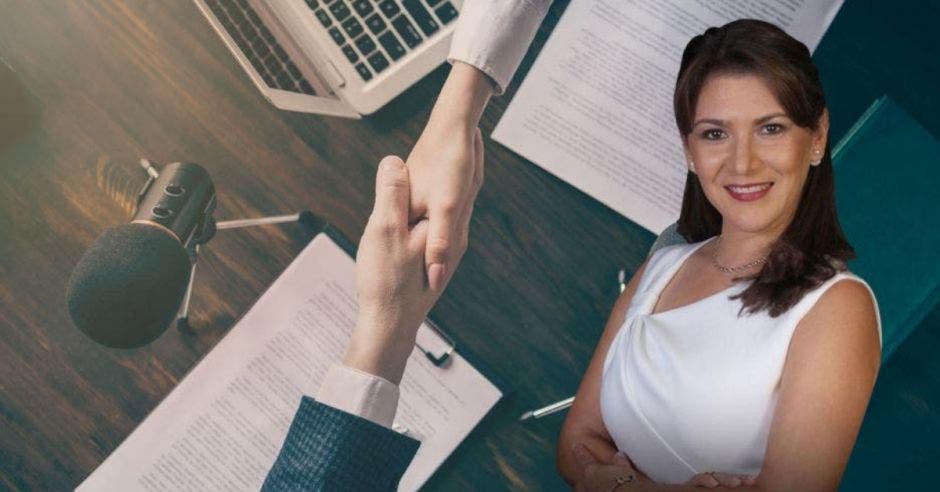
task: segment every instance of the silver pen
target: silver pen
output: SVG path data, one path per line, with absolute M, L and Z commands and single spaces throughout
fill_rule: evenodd
M 519 421 L 524 421 L 533 418 L 540 418 L 553 413 L 569 408 L 573 404 L 575 397 L 573 396 L 538 409 L 525 412 L 520 416 Z
M 519 421 L 524 421 L 533 418 L 539 418 L 568 408 L 573 405 L 575 398 L 574 396 L 568 398 L 538 409 L 525 412 L 520 416 Z M 622 294 L 626 287 L 626 272 L 624 268 L 621 268 L 618 272 L 618 282 L 619 290 Z

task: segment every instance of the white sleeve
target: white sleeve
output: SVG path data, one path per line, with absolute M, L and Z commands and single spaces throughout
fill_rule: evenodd
M 396 413 L 399 394 L 399 387 L 383 378 L 343 365 L 333 364 L 329 370 L 323 382 L 315 399 L 320 403 L 354 415 L 359 416 L 390 429 Z
M 552 0 L 464 0 L 453 37 L 448 62 L 460 61 L 476 67 L 488 75 L 495 83 L 495 94 L 499 95 L 505 91 L 534 37 L 538 27 L 548 11 Z

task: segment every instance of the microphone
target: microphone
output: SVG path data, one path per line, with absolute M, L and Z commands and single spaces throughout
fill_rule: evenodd
M 187 293 L 195 257 L 195 248 L 209 240 L 216 230 L 212 215 L 216 202 L 215 190 L 207 171 L 195 163 L 175 163 L 165 166 L 159 174 L 147 163 L 150 177 L 138 196 L 137 210 L 130 223 L 108 229 L 97 238 L 79 261 L 70 278 L 67 293 L 68 310 L 73 323 L 94 341 L 111 348 L 138 348 L 158 338 L 174 320 Z

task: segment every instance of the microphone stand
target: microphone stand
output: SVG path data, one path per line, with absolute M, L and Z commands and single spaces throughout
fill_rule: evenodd
M 187 249 L 190 255 L 192 266 L 188 284 L 181 307 L 177 315 L 176 325 L 179 330 L 189 330 L 188 316 L 196 269 L 198 254 L 201 246 L 214 236 L 216 230 L 226 230 L 277 224 L 301 222 L 312 223 L 316 221 L 312 212 L 305 210 L 294 214 L 261 217 L 250 219 L 241 219 L 216 222 L 210 217 L 207 222 L 206 233 L 198 234 Z
M 191 261 L 191 269 L 188 283 L 181 306 L 177 314 L 176 325 L 179 330 L 189 330 L 188 317 L 195 277 L 198 254 L 202 245 L 212 239 L 217 231 L 286 223 L 303 222 L 314 224 L 319 222 L 315 215 L 307 209 L 293 214 L 272 216 L 249 219 L 241 219 L 216 222 L 212 216 L 210 209 L 202 222 L 184 244 Z M 138 195 L 138 204 L 151 183 L 159 176 L 159 172 L 148 159 L 142 158 L 139 163 L 148 175 L 148 180 Z

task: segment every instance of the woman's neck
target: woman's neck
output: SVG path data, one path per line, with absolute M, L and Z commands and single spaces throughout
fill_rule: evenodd
M 723 230 L 719 241 L 715 241 L 712 245 L 714 258 L 721 266 L 732 267 L 740 266 L 767 256 L 773 244 L 779 236 L 778 234 L 756 233 Z

